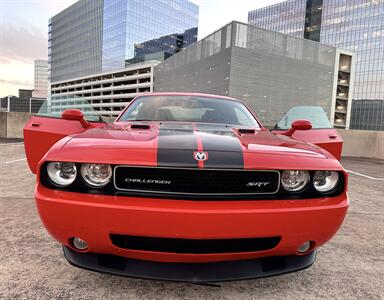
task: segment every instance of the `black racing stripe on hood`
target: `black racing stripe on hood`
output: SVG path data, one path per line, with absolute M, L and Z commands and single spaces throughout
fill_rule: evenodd
M 215 131 L 205 131 L 198 127 L 200 133 L 198 133 L 202 140 L 203 150 L 204 151 L 208 152 L 208 159 L 204 163 L 204 168 L 227 168 L 244 169 L 244 165 L 243 152 L 240 141 L 234 134 L 231 130 Z
M 171 124 L 169 123 L 160 125 L 158 139 L 157 162 L 157 166 L 165 166 L 186 167 L 197 168 L 199 163 L 193 158 L 193 152 L 197 150 L 197 141 L 192 124 Z

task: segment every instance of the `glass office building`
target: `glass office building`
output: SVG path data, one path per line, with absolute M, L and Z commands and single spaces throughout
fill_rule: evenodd
M 317 41 L 356 53 L 356 67 L 353 100 L 384 100 L 384 0 L 290 0 L 249 12 L 248 17 L 248 23 L 261 27 Z M 379 106 L 374 102 L 364 102 L 367 108 L 362 117 L 375 119 L 381 127 L 384 122 L 384 118 L 377 119 L 377 115 L 384 116 L 383 111 L 376 112 L 384 107 Z M 350 127 L 353 128 L 358 123 L 354 122 Z M 360 110 L 355 110 L 353 114 L 358 114 Z M 375 129 L 376 127 L 368 128 L 363 129 Z M 295 17 L 290 18 L 289 14 Z M 343 89 L 341 84 L 339 89 Z
M 167 44 L 176 44 L 178 34 L 183 34 L 187 30 L 193 28 L 192 39 L 185 39 L 185 43 L 180 47 L 184 47 L 189 45 L 197 40 L 198 6 L 186 0 L 115 0 L 104 0 L 103 34 L 102 59 L 102 72 L 107 71 L 124 68 L 126 62 L 133 58 L 138 59 L 137 50 L 135 54 L 135 45 L 167 35 L 172 39 L 158 45 L 152 51 L 152 53 L 158 52 L 166 50 Z
M 34 89 L 32 93 L 32 97 L 39 98 L 46 98 L 47 96 L 48 82 L 48 61 L 46 60 L 35 60 L 34 63 Z
M 49 48 L 50 82 L 56 82 L 102 72 L 117 70 L 124 68 L 129 60 L 135 58 L 135 45 L 167 35 L 173 35 L 176 41 L 178 34 L 192 33 L 192 35 L 183 40 L 181 47 L 185 47 L 197 40 L 198 6 L 186 0 L 80 0 L 49 20 Z M 160 47 L 153 52 L 164 51 L 164 47 Z
M 248 13 L 248 21 L 250 24 L 270 30 L 279 32 L 302 38 L 304 35 L 304 30 L 303 17 L 305 14 L 306 5 L 305 1 L 291 0 L 278 4 L 262 8 Z
M 103 2 L 100 0 L 80 0 L 50 19 L 48 29 L 48 62 L 49 80 L 52 82 L 60 81 L 65 79 L 78 77 L 83 75 L 95 73 L 101 71 L 101 57 L 103 10 Z

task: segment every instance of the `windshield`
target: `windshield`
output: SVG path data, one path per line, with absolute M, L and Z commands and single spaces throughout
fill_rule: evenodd
M 84 118 L 88 121 L 100 122 L 103 121 L 109 121 L 107 116 L 105 119 L 101 114 L 101 111 L 96 111 L 89 102 L 89 101 L 83 98 L 68 97 L 64 100 L 62 99 L 58 100 L 54 99 L 53 102 L 50 97 L 50 95 L 43 103 L 36 115 L 49 117 L 60 118 L 63 111 L 67 109 L 76 109 L 81 110 L 84 114 Z
M 290 129 L 292 122 L 299 119 L 304 119 L 310 121 L 312 124 L 312 128 L 319 129 L 332 128 L 332 127 L 326 114 L 322 107 L 312 106 L 297 106 L 290 109 L 282 118 L 275 127 L 275 129 L 287 130 Z
M 214 123 L 236 125 L 259 128 L 257 121 L 242 103 L 232 100 L 220 98 L 197 96 L 159 95 L 161 96 L 143 96 L 138 98 L 131 104 L 118 121 L 164 121 L 187 122 Z

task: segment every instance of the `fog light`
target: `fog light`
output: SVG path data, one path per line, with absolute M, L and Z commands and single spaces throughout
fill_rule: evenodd
M 88 245 L 86 241 L 80 238 L 76 237 L 74 238 L 73 239 L 73 245 L 76 249 L 80 250 L 84 250 L 88 248 Z
M 311 243 L 312 242 L 308 241 L 306 242 L 305 242 L 301 245 L 298 247 L 297 252 L 300 253 L 304 253 L 308 251 L 308 249 L 309 251 L 311 247 Z

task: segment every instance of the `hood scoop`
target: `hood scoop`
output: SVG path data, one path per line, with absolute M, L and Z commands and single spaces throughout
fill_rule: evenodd
M 146 124 L 133 124 L 129 127 L 132 129 L 139 129 L 146 130 L 150 129 L 150 125 Z
M 236 130 L 238 134 L 242 135 L 245 134 L 255 134 L 256 130 L 255 132 L 255 129 L 249 128 L 237 128 Z

